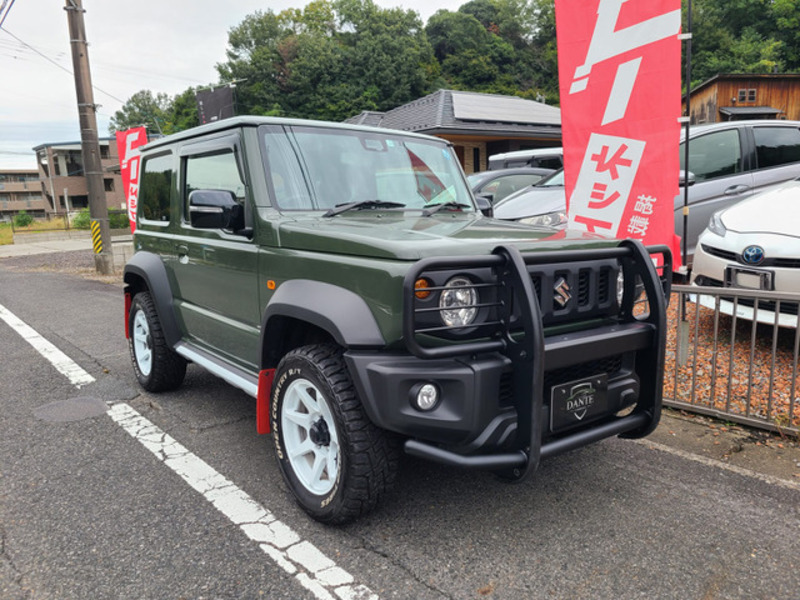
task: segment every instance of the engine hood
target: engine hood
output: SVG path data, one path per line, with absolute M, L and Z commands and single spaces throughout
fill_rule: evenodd
M 371 211 L 365 215 L 357 213 L 322 219 L 318 215 L 307 219 L 299 218 L 281 223 L 279 227 L 280 246 L 288 249 L 412 261 L 427 257 L 487 254 L 499 245 L 512 245 L 523 251 L 538 249 L 556 249 L 564 246 L 567 239 L 571 243 L 582 240 L 590 244 L 603 246 L 614 245 L 619 242 L 584 232 L 572 232 L 547 228 L 537 228 L 489 218 L 473 213 L 440 213 L 430 217 L 388 212 L 375 214 Z
M 800 237 L 800 181 L 793 180 L 777 188 L 738 203 L 724 211 L 721 216 L 722 221 L 726 229 L 742 233 L 770 233 L 795 237 Z
M 515 220 L 560 211 L 566 211 L 565 189 L 561 186 L 543 187 L 539 188 L 535 186 L 524 191 L 504 199 L 494 207 L 494 214 L 496 219 Z

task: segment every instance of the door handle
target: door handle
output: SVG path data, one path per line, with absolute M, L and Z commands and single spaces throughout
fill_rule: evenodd
M 728 196 L 732 196 L 739 195 L 751 190 L 750 186 L 742 184 L 738 184 L 728 188 L 724 191 L 724 195 Z

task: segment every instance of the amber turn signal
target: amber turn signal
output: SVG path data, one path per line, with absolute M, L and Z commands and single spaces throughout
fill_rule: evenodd
M 432 293 L 425 288 L 429 288 L 431 284 L 426 278 L 419 278 L 415 283 L 415 295 L 418 299 L 423 300 L 429 297 Z

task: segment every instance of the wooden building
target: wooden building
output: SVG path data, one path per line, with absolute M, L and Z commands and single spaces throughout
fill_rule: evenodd
M 710 123 L 724 121 L 754 119 L 779 119 L 800 120 L 800 74 L 720 74 L 699 85 L 691 91 L 690 102 L 690 118 L 692 124 Z M 687 114 L 684 100 L 683 105 L 683 114 Z

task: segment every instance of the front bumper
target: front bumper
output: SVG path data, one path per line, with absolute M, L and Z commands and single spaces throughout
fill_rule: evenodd
M 765 234 L 759 235 L 758 242 L 764 249 L 767 259 L 760 265 L 747 265 L 741 258 L 741 253 L 733 249 L 742 250 L 753 242 L 753 235 L 730 232 L 723 238 L 706 231 L 701 237 L 696 250 L 691 283 L 696 286 L 720 289 L 719 295 L 699 294 L 694 298 L 700 305 L 727 315 L 764 324 L 790 328 L 796 328 L 798 324 L 798 303 L 783 298 L 796 294 L 800 287 L 800 259 L 788 258 L 800 254 L 800 245 L 793 240 L 789 246 L 784 236 Z M 723 295 L 721 289 L 734 290 L 735 294 Z M 755 297 L 759 298 L 757 311 L 755 304 Z M 716 295 L 720 296 L 718 305 Z
M 369 417 L 380 427 L 406 436 L 455 448 L 462 453 L 483 453 L 512 448 L 517 428 L 518 412 L 515 404 L 514 365 L 508 357 L 496 352 L 474 357 L 426 360 L 411 355 L 356 352 L 350 351 L 345 357 Z M 596 424 L 635 404 L 640 397 L 641 383 L 636 368 L 638 354 L 652 347 L 656 336 L 655 328 L 648 324 L 633 323 L 597 328 L 589 331 L 546 338 L 544 346 L 544 383 L 540 398 L 528 398 L 528 404 L 541 406 L 539 435 L 545 442 L 563 437 L 564 432 Z M 576 420 L 575 426 L 552 429 L 551 398 L 552 387 L 600 374 L 607 374 L 607 410 L 586 422 Z M 440 391 L 440 400 L 433 410 L 423 412 L 413 406 L 413 397 L 420 384 L 433 383 Z
M 482 256 L 474 262 L 497 273 L 506 297 L 498 301 L 514 307 L 516 335 L 507 330 L 513 319 L 500 316 L 496 324 L 507 329 L 474 342 L 430 347 L 415 331 L 413 319 L 414 280 L 431 269 L 470 268 L 469 258 L 423 260 L 407 275 L 407 299 L 404 337 L 409 353 L 397 354 L 348 352 L 345 356 L 368 415 L 379 426 L 407 437 L 405 452 L 450 465 L 506 471 L 510 478 L 520 478 L 538 468 L 539 458 L 570 450 L 610 436 L 642 437 L 652 431 L 660 419 L 665 337 L 665 293 L 670 275 L 669 252 L 666 248 L 654 249 L 665 257 L 665 281 L 660 280 L 646 250 L 638 242 L 624 241 L 617 247 L 575 252 L 541 253 L 523 256 L 513 248 L 498 248 L 492 260 Z M 604 319 L 592 328 L 545 337 L 542 315 L 528 271 L 529 265 L 573 262 L 583 267 L 586 260 L 619 259 L 627 271 L 626 303 L 617 319 Z M 607 375 L 604 410 L 572 424 L 554 426 L 551 395 L 561 384 L 584 381 L 598 375 Z M 430 412 L 418 411 L 412 404 L 412 396 L 421 383 L 434 383 L 441 391 L 440 403 Z M 634 282 L 638 280 L 649 298 L 649 312 L 638 316 L 633 313 Z

